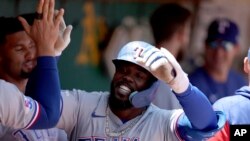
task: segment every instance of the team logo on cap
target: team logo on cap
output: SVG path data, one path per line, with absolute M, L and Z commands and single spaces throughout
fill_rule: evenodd
M 230 27 L 230 23 L 226 20 L 220 20 L 219 23 L 219 25 L 218 29 L 219 33 L 224 34 L 226 32 L 226 28 L 229 28 Z

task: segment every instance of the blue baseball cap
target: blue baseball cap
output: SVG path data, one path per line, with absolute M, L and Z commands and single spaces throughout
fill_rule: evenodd
M 211 22 L 211 24 L 209 25 L 207 34 L 206 43 L 209 43 L 217 41 L 222 41 L 229 42 L 235 44 L 239 43 L 238 42 L 238 38 L 239 32 L 238 26 L 232 21 L 226 18 L 218 18 Z

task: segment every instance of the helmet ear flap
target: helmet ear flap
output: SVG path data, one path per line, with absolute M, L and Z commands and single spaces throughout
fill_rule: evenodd
M 150 104 L 154 99 L 156 95 L 156 93 L 160 83 L 160 81 L 156 81 L 155 83 L 154 81 L 154 85 L 153 83 L 149 88 L 139 92 L 137 91 L 133 92 L 129 97 L 129 99 L 132 105 L 137 108 L 140 108 L 150 105 Z

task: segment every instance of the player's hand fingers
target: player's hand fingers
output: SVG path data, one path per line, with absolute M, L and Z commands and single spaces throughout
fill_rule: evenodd
M 66 28 L 66 24 L 65 23 L 64 18 L 61 18 L 60 24 L 59 25 L 59 29 L 60 33 L 62 33 L 63 34 Z M 57 17 L 59 13 L 59 10 L 55 10 L 54 15 L 54 22 Z
M 150 67 L 151 69 L 151 65 L 158 61 L 160 60 L 158 59 L 164 58 L 162 59 L 167 59 L 163 57 L 165 56 L 159 51 L 157 52 L 155 52 L 148 57 L 145 65 L 146 67 Z
M 30 33 L 30 28 L 31 28 L 27 21 L 22 17 L 19 16 L 18 19 L 21 23 L 25 31 L 29 36 Z
M 72 25 L 68 25 L 70 26 L 67 26 L 63 34 L 63 39 L 64 39 L 66 44 L 68 45 L 71 39 L 70 35 L 71 37 L 71 32 L 73 28 Z
M 138 56 L 136 60 L 137 60 L 137 62 L 146 67 L 150 67 L 151 64 L 158 59 L 159 59 L 159 56 L 163 56 L 159 49 L 155 48 L 152 48 L 154 49 L 140 51 L 140 52 L 139 56 L 137 52 L 136 55 L 137 56 Z
M 65 18 L 61 18 L 60 24 L 59 25 L 59 29 L 60 31 L 64 31 L 66 29 L 66 25 L 64 19 Z
M 64 9 L 60 9 L 58 14 L 55 19 L 55 26 L 58 27 L 59 26 L 61 21 L 63 21 Z
M 43 9 L 42 7 L 43 11 L 42 9 L 43 13 L 42 11 L 43 15 L 43 18 L 47 20 L 48 18 L 48 12 L 50 0 L 44 0 Z
M 150 66 L 150 70 L 155 71 L 159 68 L 163 66 L 164 63 L 165 65 L 167 61 L 166 58 L 162 58 L 164 57 L 160 58 L 156 61 L 152 62 L 152 64 Z M 168 66 L 167 64 L 166 66 Z M 167 70 L 166 69 L 166 71 L 167 71 Z
M 55 0 L 50 0 L 49 3 L 48 16 L 48 20 L 52 22 L 53 22 L 54 16 L 54 12 Z
M 54 16 L 56 17 L 58 15 L 59 11 L 60 10 L 55 9 L 54 12 Z
M 43 12 L 43 8 L 44 0 L 39 0 L 39 2 L 36 9 L 36 12 L 41 14 Z

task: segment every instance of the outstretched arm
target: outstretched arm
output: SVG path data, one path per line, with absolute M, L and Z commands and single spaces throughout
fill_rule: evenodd
M 178 132 L 182 139 L 187 140 L 203 140 L 212 136 L 221 128 L 225 125 L 225 115 L 221 112 L 215 112 L 212 107 L 212 106 L 206 96 L 197 88 L 190 83 L 188 78 L 186 74 L 181 67 L 172 54 L 165 49 L 160 49 L 166 57 L 168 62 L 170 62 L 166 64 L 173 66 L 172 67 L 175 73 L 174 72 L 173 78 L 167 81 L 166 81 L 172 89 L 183 108 L 185 114 L 180 116 L 177 122 L 177 128 Z
M 54 18 L 54 7 L 55 3 L 54 0 L 40 0 L 37 9 L 37 13 L 42 13 L 42 17 L 39 19 L 35 19 L 35 20 L 32 26 L 29 26 L 25 19 L 19 18 L 27 34 L 33 39 L 36 44 L 37 48 L 37 54 L 38 56 L 37 61 L 37 65 L 29 79 L 26 89 L 26 94 L 30 96 L 38 102 L 38 108 L 37 113 L 34 113 L 34 118 L 30 120 L 30 124 L 26 128 L 33 129 L 48 128 L 52 127 L 56 125 L 59 119 L 60 115 L 60 87 L 59 78 L 55 56 L 56 54 L 55 48 L 55 44 L 59 35 L 59 26 L 63 16 L 64 11 L 60 10 L 58 14 Z
M 30 95 L 35 98 L 33 94 L 36 94 L 36 96 L 44 96 L 38 99 L 45 100 L 44 103 L 48 104 L 50 103 L 58 106 L 58 88 L 60 91 L 60 85 L 56 85 L 59 84 L 59 78 L 57 70 L 56 63 L 54 62 L 58 62 L 59 56 L 61 55 L 62 51 L 64 51 L 70 42 L 70 37 L 72 29 L 71 25 L 66 26 L 65 22 L 63 18 L 61 18 L 58 37 L 56 41 L 54 49 L 55 49 L 55 59 L 51 57 L 40 57 L 37 59 L 38 63 L 37 67 L 32 74 L 33 76 L 29 79 L 27 87 L 26 95 Z M 55 106 L 54 106 L 52 110 L 44 109 L 41 110 L 42 116 L 40 117 L 46 117 L 44 118 L 40 118 L 32 128 L 43 128 L 43 126 L 51 126 L 49 125 L 43 125 L 47 123 L 53 125 L 57 123 L 58 115 L 60 115 L 59 110 L 55 110 L 59 108 Z M 58 10 L 55 11 L 55 16 L 59 16 L 57 15 L 60 14 Z M 47 94 L 51 93 L 51 95 L 43 95 L 44 93 L 48 93 Z M 39 86 L 41 88 L 35 88 L 35 86 Z M 46 88 L 47 89 L 43 89 L 42 87 Z M 50 117 L 46 116 L 49 115 Z M 57 111 L 55 112 L 52 111 Z
M 15 85 L 0 79 L 0 121 L 2 125 L 13 128 L 23 128 L 27 129 L 40 128 L 49 128 L 55 126 L 59 118 L 60 114 L 60 86 L 58 74 L 56 65 L 56 61 L 54 57 L 39 57 L 37 61 L 37 66 L 34 71 L 33 71 L 27 86 L 28 86 L 26 93 L 34 96 L 35 101 L 29 97 L 24 95 Z
M 189 83 L 188 77 L 174 57 L 170 52 L 163 48 L 159 49 L 155 48 L 147 51 L 142 55 L 137 58 L 137 60 L 140 64 L 145 66 L 154 76 L 168 84 L 176 95 L 179 101 L 182 106 L 185 113 L 183 116 L 178 119 L 177 127 L 178 131 L 182 131 L 183 127 L 187 127 L 198 132 L 199 131 L 211 131 L 217 129 L 218 125 L 217 126 L 218 119 L 217 121 L 217 116 L 212 107 L 210 103 L 203 93 Z M 184 133 L 182 137 L 184 139 L 188 139 L 184 136 L 189 136 L 187 131 L 179 133 Z M 179 126 L 180 123 L 183 126 Z
M 38 107 L 37 112 L 39 113 L 33 113 L 39 115 L 36 117 L 35 115 L 34 117 L 26 128 L 33 129 L 46 128 L 50 127 L 54 127 L 57 123 L 59 119 L 60 115 L 60 82 L 57 67 L 57 62 L 55 58 L 49 56 L 45 57 L 39 57 L 37 60 L 37 65 L 28 81 L 25 94 L 38 101 Z

